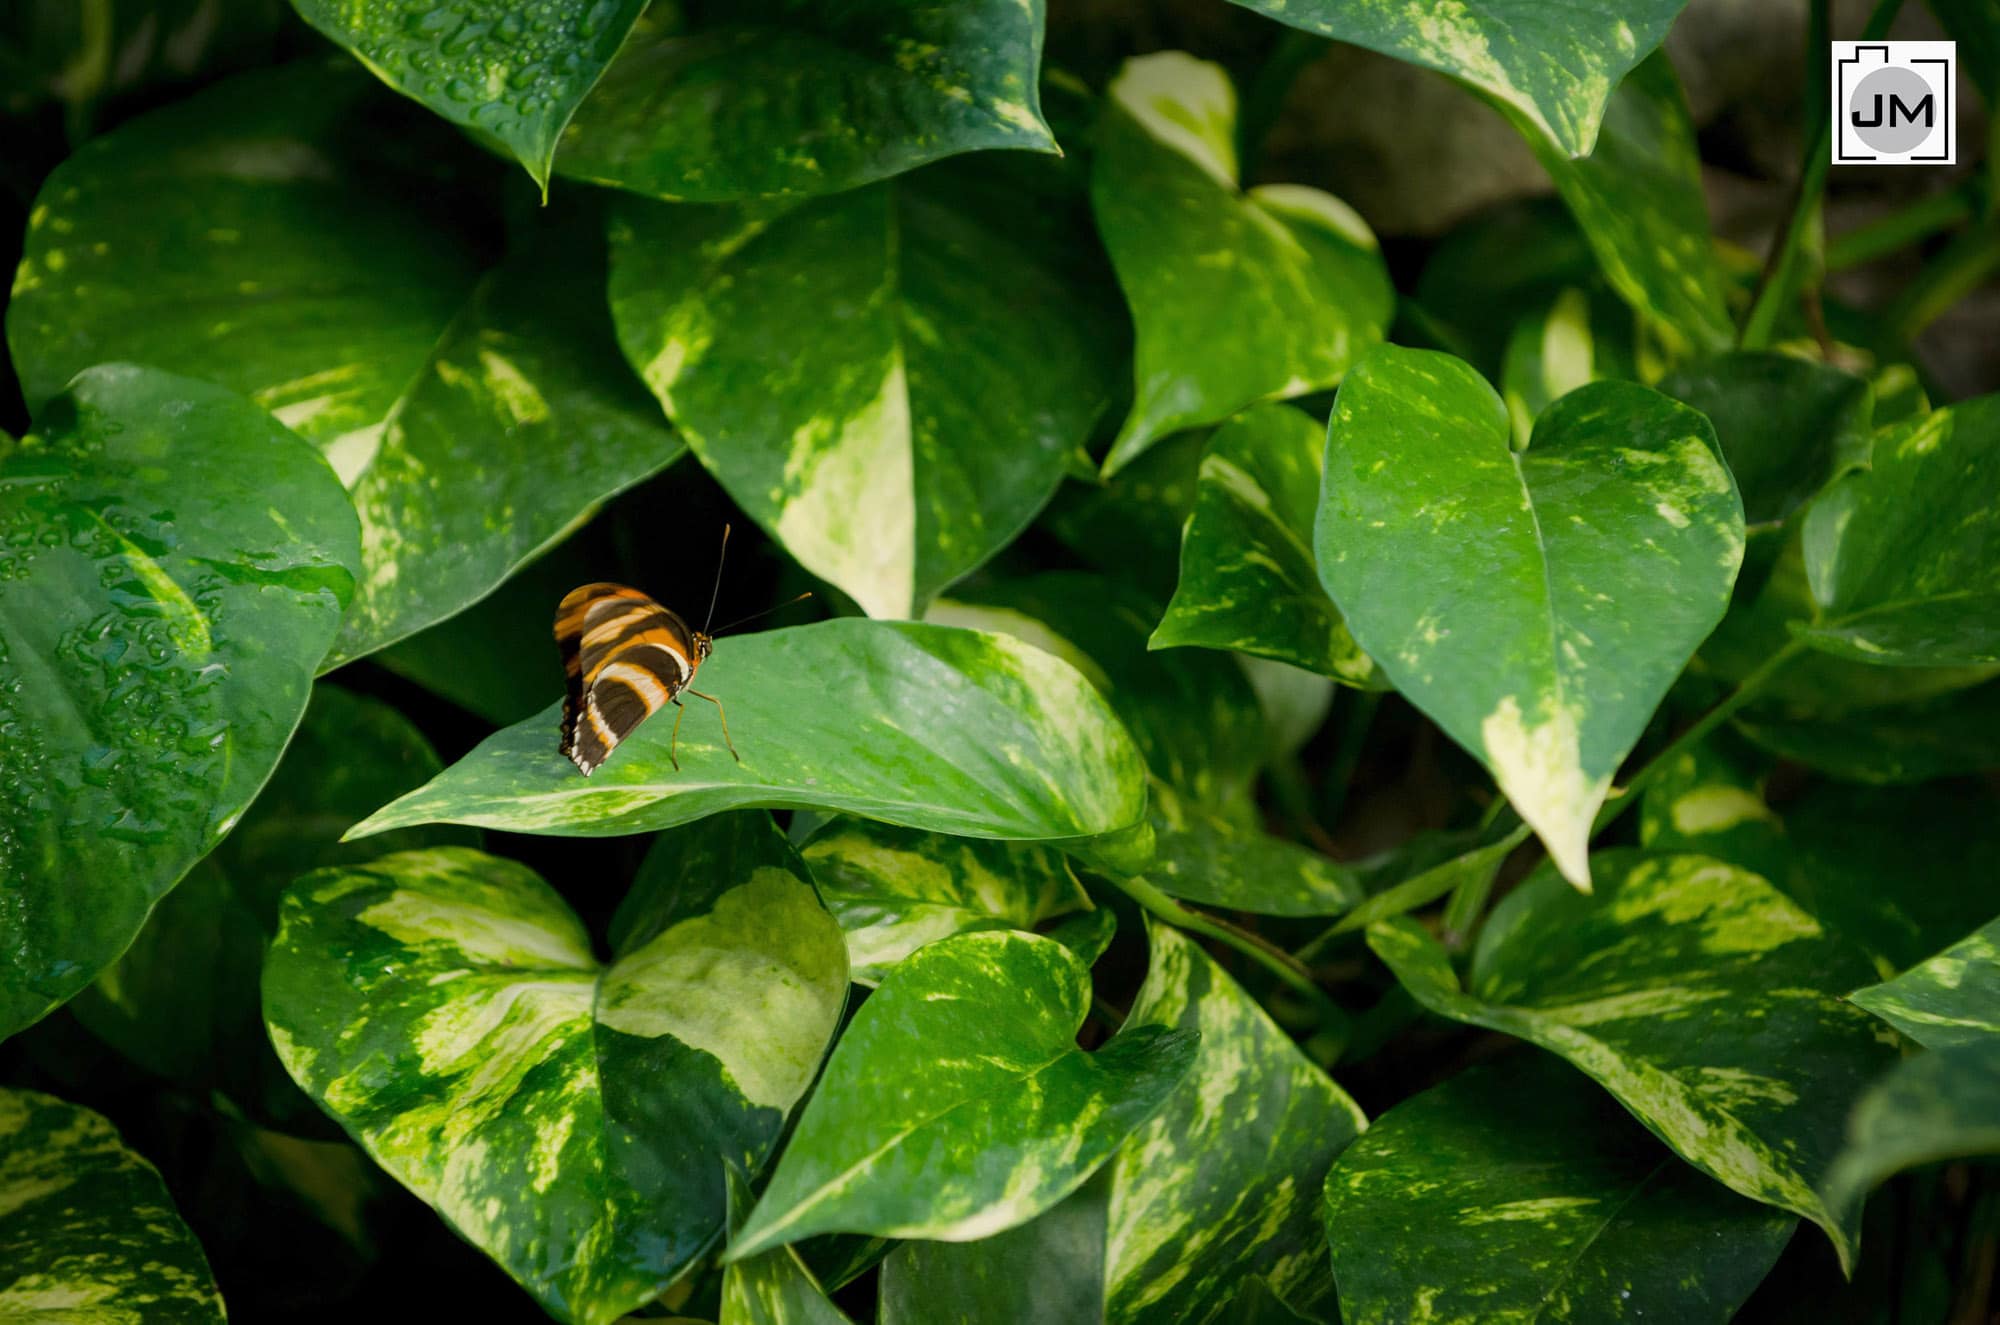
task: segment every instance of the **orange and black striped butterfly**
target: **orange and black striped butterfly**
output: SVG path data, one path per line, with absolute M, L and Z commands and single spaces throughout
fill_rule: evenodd
M 558 608 L 553 629 L 563 657 L 566 686 L 560 749 L 587 777 L 599 767 L 619 743 L 648 718 L 670 703 L 678 707 L 669 759 L 677 771 L 677 731 L 686 711 L 679 697 L 685 693 L 716 704 L 726 746 L 739 762 L 720 699 L 690 687 L 696 672 L 712 651 L 712 636 L 707 627 L 692 631 L 681 617 L 638 590 L 606 581 L 582 586 L 565 595 Z M 722 571 L 720 556 L 708 614 L 711 622 Z M 726 553 L 729 528 L 725 525 L 722 550 Z

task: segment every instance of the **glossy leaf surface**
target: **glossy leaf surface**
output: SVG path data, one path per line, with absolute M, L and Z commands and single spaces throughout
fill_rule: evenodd
M 1742 507 L 1705 418 L 1634 383 L 1602 382 L 1571 392 L 1541 416 L 1526 450 L 1512 450 L 1506 407 L 1470 367 L 1448 355 L 1383 346 L 1352 373 L 1335 403 L 1315 542 L 1320 574 L 1357 640 L 1401 692 L 1486 765 L 1574 883 L 1587 888 L 1586 843 L 1613 774 L 1690 655 L 1723 615 L 1743 550 Z
M 37 431 L 0 457 L 0 736 L 6 760 L 0 783 L 0 1037 L 22 1029 L 82 989 L 131 944 L 155 904 L 214 846 L 256 795 L 305 709 L 313 673 L 335 637 L 359 559 L 355 514 L 325 460 L 251 404 L 217 387 L 147 369 L 116 365 L 90 369 L 41 411 Z
M 1858 990 L 1852 1000 L 1885 1020 L 1914 1041 L 1936 1051 L 1971 1044 L 2000 1045 L 2000 921 L 1996 921 L 1888 981 Z
M 1236 94 L 1221 67 L 1170 52 L 1130 60 L 1111 83 L 1092 167 L 1091 193 L 1098 228 L 1130 305 L 1136 329 L 1134 403 L 1104 465 L 1108 477 L 1170 432 L 1218 421 L 1257 401 L 1287 398 L 1334 385 L 1356 357 L 1380 340 L 1393 309 L 1393 292 L 1374 237 L 1354 210 L 1329 194 L 1296 184 L 1240 188 L 1235 147 Z M 1235 330 L 1227 338 L 1215 335 L 1218 318 Z

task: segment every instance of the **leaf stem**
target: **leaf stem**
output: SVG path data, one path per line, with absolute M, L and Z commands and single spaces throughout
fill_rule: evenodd
M 1862 266 L 1972 218 L 1979 212 L 1977 181 L 1969 181 L 1954 190 L 1921 198 L 1907 206 L 1828 240 L 1825 256 L 1827 271 L 1843 271 Z
M 1347 1015 L 1314 982 L 1309 972 L 1283 949 L 1254 934 L 1217 917 L 1182 904 L 1140 876 L 1118 877 L 1111 881 L 1140 907 L 1176 928 L 1216 940 L 1233 949 L 1272 973 L 1280 982 L 1309 1001 L 1329 1023 L 1344 1023 Z
M 1881 318 L 1887 346 L 1904 346 L 2000 268 L 2000 216 L 1955 237 L 1902 292 Z

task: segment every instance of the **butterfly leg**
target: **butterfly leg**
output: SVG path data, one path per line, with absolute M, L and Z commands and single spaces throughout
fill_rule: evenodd
M 679 771 L 677 756 L 677 747 L 678 731 L 686 710 L 680 699 L 676 696 L 672 699 L 677 709 L 677 713 L 670 743 L 670 761 L 675 771 Z
M 733 757 L 740 763 L 741 759 L 731 740 L 726 719 L 726 713 L 720 700 L 711 695 L 689 689 L 686 693 L 702 698 L 716 705 L 721 722 L 725 743 Z

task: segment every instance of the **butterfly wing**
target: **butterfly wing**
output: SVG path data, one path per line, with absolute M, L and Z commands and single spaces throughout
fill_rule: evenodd
M 555 633 L 563 657 L 566 687 L 561 750 L 587 776 L 603 763 L 613 749 L 644 720 L 673 701 L 699 665 L 691 631 L 677 615 L 635 589 L 607 582 L 578 587 L 564 598 L 556 614 Z

